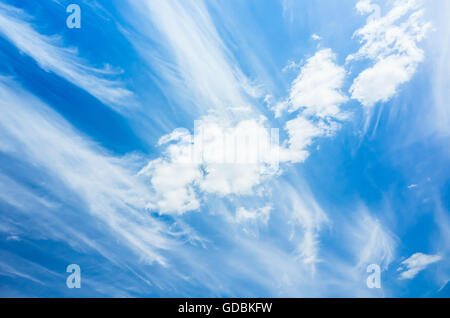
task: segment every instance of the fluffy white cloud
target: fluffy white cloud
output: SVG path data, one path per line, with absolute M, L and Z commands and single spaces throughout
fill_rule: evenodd
M 151 184 L 157 195 L 156 201 L 146 205 L 150 209 L 156 209 L 161 213 L 176 213 L 181 214 L 187 211 L 195 210 L 199 208 L 200 204 L 193 186 L 194 181 L 201 177 L 201 172 L 198 166 L 193 164 L 184 164 L 171 162 L 160 158 L 147 163 L 149 164 L 138 173 L 141 175 L 146 175 L 151 177 Z
M 272 176 L 277 172 L 279 156 L 278 137 L 277 130 L 270 131 L 264 127 L 265 118 L 242 120 L 233 127 L 227 127 L 225 123 L 211 118 L 206 121 L 200 123 L 199 129 L 203 135 L 201 139 L 203 157 L 204 177 L 198 184 L 203 191 L 222 195 L 235 194 L 251 194 L 255 186 L 259 184 L 268 177 Z
M 430 264 L 440 261 L 443 257 L 439 255 L 429 255 L 421 253 L 415 253 L 407 259 L 402 262 L 401 264 L 406 267 L 405 271 L 403 267 L 398 267 L 398 271 L 404 270 L 400 275 L 400 279 L 413 279 L 418 273 L 426 268 Z
M 338 122 L 347 118 L 348 114 L 341 109 L 341 105 L 346 102 L 348 98 L 340 91 L 345 78 L 345 69 L 335 63 L 336 56 L 331 49 L 323 49 L 307 60 L 305 64 L 300 70 L 299 74 L 292 84 L 288 99 L 278 103 L 273 109 L 276 117 L 280 117 L 283 111 L 293 112 L 299 111 L 297 117 L 286 122 L 285 127 L 289 137 L 280 150 L 280 162 L 303 162 L 309 155 L 308 147 L 311 146 L 315 138 L 333 135 L 338 130 L 340 126 Z
M 242 207 L 238 208 L 236 212 L 235 221 L 238 223 L 255 222 L 259 221 L 264 224 L 268 224 L 267 223 L 270 217 L 270 212 L 272 208 L 271 206 L 265 206 L 265 207 L 257 209 L 253 209 L 249 210 Z
M 306 64 L 301 69 L 299 74 L 292 84 L 288 101 L 277 105 L 275 109 L 276 116 L 280 116 L 282 111 L 286 109 L 290 112 L 293 112 L 303 108 L 303 113 L 307 116 L 328 117 L 339 118 L 343 116 L 339 107 L 339 105 L 347 101 L 347 97 L 340 92 L 345 76 L 345 69 L 335 64 L 335 55 L 331 49 L 323 49 L 307 60 Z
M 308 147 L 312 145 L 315 138 L 327 136 L 330 136 L 338 129 L 339 125 L 335 122 L 328 123 L 319 119 L 313 120 L 307 119 L 299 115 L 297 118 L 287 121 L 285 127 L 289 137 L 287 142 L 287 146 L 280 149 L 280 162 L 289 161 L 293 163 L 303 162 L 309 155 Z
M 366 58 L 372 60 L 374 64 L 360 73 L 355 79 L 350 89 L 351 96 L 367 107 L 373 106 L 376 102 L 386 102 L 395 95 L 400 85 L 410 80 L 417 68 L 418 63 L 424 59 L 424 52 L 417 45 L 425 36 L 431 25 L 424 21 L 423 12 L 417 0 L 397 0 L 390 11 L 383 17 L 378 16 L 380 8 L 369 0 L 362 0 L 357 4 L 357 8 L 360 13 L 366 13 L 373 12 L 365 26 L 354 33 L 364 43 L 356 53 L 348 56 L 347 61 L 357 60 Z
M 222 195 L 236 194 L 247 195 L 252 194 L 253 187 L 261 182 L 262 178 L 259 165 L 253 164 L 210 164 L 205 167 L 205 176 L 200 182 L 200 189 L 206 192 L 215 193 Z
M 154 190 L 159 198 L 157 203 L 148 207 L 157 209 L 161 213 L 181 213 L 199 208 L 199 199 L 196 192 L 213 193 L 223 196 L 232 194 L 239 195 L 248 195 L 253 194 L 254 188 L 260 184 L 267 178 L 276 174 L 278 166 L 278 157 L 279 149 L 277 141 L 278 136 L 277 131 L 270 133 L 264 126 L 264 118 L 243 120 L 230 127 L 227 122 L 215 116 L 206 116 L 200 120 L 196 122 L 194 136 L 184 129 L 178 129 L 160 138 L 159 145 L 165 146 L 163 157 L 151 161 L 139 174 L 149 176 Z
M 164 157 L 155 159 L 149 162 L 138 174 L 149 177 L 151 184 L 157 196 L 156 200 L 147 205 L 148 208 L 157 210 L 161 213 L 170 213 L 181 214 L 187 211 L 199 209 L 200 203 L 194 188 L 194 182 L 202 177 L 202 173 L 200 167 L 193 159 L 193 140 L 191 135 L 187 129 L 175 129 L 172 133 L 162 136 L 157 144 L 160 146 L 166 146 Z

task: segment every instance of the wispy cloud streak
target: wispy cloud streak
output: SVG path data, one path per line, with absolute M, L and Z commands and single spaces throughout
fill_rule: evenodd
M 73 48 L 64 47 L 61 38 L 55 35 L 51 36 L 45 35 L 38 32 L 29 21 L 30 19 L 24 11 L 4 4 L 0 4 L 0 34 L 16 46 L 18 50 L 34 59 L 45 71 L 53 72 L 69 81 L 73 84 L 85 90 L 107 105 L 119 111 L 133 104 L 132 97 L 132 92 L 125 87 L 124 83 L 113 78 L 121 73 L 108 67 L 102 69 L 93 67 L 79 56 L 77 50 Z
M 156 220 L 147 214 L 145 206 L 152 198 L 151 192 L 139 178 L 128 167 L 133 162 L 111 156 L 84 136 L 76 131 L 62 118 L 47 106 L 25 91 L 16 83 L 9 79 L 1 78 L 0 83 L 0 136 L 3 144 L 10 144 L 1 151 L 40 169 L 47 176 L 49 184 L 42 185 L 59 200 L 70 206 L 74 204 L 71 198 L 75 196 L 82 200 L 72 208 L 86 210 L 79 217 L 88 220 L 94 218 L 103 223 L 106 231 L 114 233 L 122 246 L 132 251 L 144 261 L 165 264 L 165 260 L 158 251 L 170 248 L 171 244 L 164 224 Z M 12 204 L 28 213 L 33 210 L 14 198 L 28 193 L 16 185 L 18 193 L 6 197 Z M 57 209 L 60 205 L 49 203 L 45 200 L 36 198 L 38 205 L 45 211 L 51 211 L 55 220 L 58 219 Z M 53 228 L 57 236 L 70 237 L 69 233 L 75 233 L 70 225 L 63 221 L 60 228 Z M 80 239 L 102 254 L 103 250 L 97 243 L 81 234 Z M 120 258 L 116 255 L 111 261 L 117 262 Z M 107 248 L 108 252 L 105 257 L 110 258 L 111 250 Z M 15 188 L 8 187 L 10 191 Z

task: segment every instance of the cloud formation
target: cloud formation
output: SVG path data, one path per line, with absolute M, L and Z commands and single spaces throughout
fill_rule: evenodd
M 264 119 L 258 120 L 241 120 L 234 126 L 228 126 L 227 122 L 215 116 L 206 116 L 196 122 L 195 134 L 191 134 L 187 129 L 178 129 L 160 138 L 159 145 L 164 148 L 162 157 L 152 160 L 138 174 L 149 177 L 154 190 L 159 198 L 156 205 L 148 207 L 156 209 L 161 213 L 180 213 L 196 210 L 200 207 L 200 193 L 209 194 L 215 194 L 223 197 L 230 195 L 252 195 L 256 186 L 260 185 L 263 181 L 277 173 L 278 157 L 278 144 L 273 142 L 271 133 L 264 125 Z
M 429 265 L 438 261 L 442 260 L 442 256 L 438 255 L 429 255 L 422 253 L 415 253 L 401 263 L 404 267 L 400 267 L 396 270 L 401 271 L 400 275 L 400 279 L 413 279 L 417 274 L 425 269 Z
M 385 16 L 377 16 L 380 10 L 379 6 L 374 4 L 369 0 L 361 0 L 357 5 L 357 9 L 361 14 L 368 13 L 373 13 L 368 20 L 366 25 L 354 33 L 355 37 L 359 38 L 362 45 L 357 52 L 347 57 L 347 62 L 364 59 L 368 59 L 373 62 L 372 66 L 362 71 L 354 80 L 350 89 L 351 97 L 367 107 L 371 107 L 378 102 L 386 102 L 396 94 L 400 85 L 408 82 L 416 71 L 418 65 L 424 58 L 424 51 L 418 47 L 418 43 L 423 40 L 432 25 L 424 19 L 424 12 L 417 0 L 396 0 L 391 10 L 387 12 Z
M 69 123 L 39 99 L 23 90 L 20 85 L 8 78 L 0 78 L 0 137 L 4 146 L 1 151 L 22 162 L 40 169 L 48 181 L 39 185 L 45 188 L 49 196 L 56 198 L 66 206 L 76 210 L 81 208 L 86 220 L 94 220 L 103 224 L 105 233 L 113 233 L 122 247 L 133 252 L 148 263 L 156 262 L 165 265 L 165 260 L 158 250 L 166 250 L 171 244 L 167 234 L 166 225 L 146 214 L 146 204 L 154 199 L 150 189 L 128 167 L 133 162 L 108 155 L 99 147 L 72 127 Z M 50 218 L 55 227 L 48 230 L 46 234 L 70 243 L 71 237 L 80 244 L 92 248 L 113 262 L 120 262 L 118 256 L 110 250 L 111 246 L 106 242 L 107 249 L 88 235 L 71 228 L 69 215 L 60 220 L 61 214 L 53 214 L 61 205 L 34 195 L 8 178 L 4 177 L 0 182 L 0 186 L 4 186 L 3 191 L 10 189 L 6 200 L 25 213 L 32 213 L 37 206 L 44 213 L 41 217 L 34 216 L 47 227 L 45 219 Z M 31 199 L 26 203 L 21 202 L 20 198 L 25 196 Z M 71 198 L 79 198 L 76 205 Z
M 285 127 L 289 137 L 280 153 L 280 160 L 294 163 L 303 162 L 309 155 L 308 148 L 316 138 L 327 136 L 331 136 L 338 130 L 340 126 L 339 122 L 348 118 L 348 113 L 344 112 L 341 107 L 348 99 L 341 91 L 345 77 L 345 69 L 335 63 L 336 56 L 331 49 L 323 49 L 316 52 L 315 55 L 309 58 L 300 70 L 298 75 L 291 85 L 289 98 L 275 105 L 273 109 L 276 117 L 280 117 L 283 111 L 291 112 L 298 112 L 297 117 L 286 122 Z
M 96 68 L 89 65 L 86 61 L 79 57 L 77 50 L 73 48 L 64 47 L 59 36 L 50 36 L 42 34 L 35 30 L 31 23 L 27 22 L 30 18 L 21 10 L 4 4 L 0 4 L 0 34 L 9 40 L 18 50 L 34 59 L 39 66 L 46 71 L 53 72 L 75 85 L 83 89 L 107 105 L 119 111 L 132 105 L 132 94 L 121 81 L 113 79 L 121 73 L 110 68 Z
M 314 116 L 322 118 L 342 118 L 343 114 L 339 106 L 347 101 L 348 98 L 341 92 L 345 76 L 345 69 L 335 63 L 336 56 L 331 49 L 322 49 L 313 56 L 308 59 L 295 80 L 294 80 L 290 89 L 289 97 L 287 101 L 280 103 L 274 108 L 276 116 L 280 116 L 285 109 L 289 112 L 293 112 L 302 109 L 305 116 Z
M 60 76 L 49 76 L 34 66 L 27 72 L 53 84 L 66 79 L 119 111 L 133 95 L 147 103 L 141 114 L 129 111 L 119 122 L 86 122 L 84 116 L 63 118 L 75 105 L 69 100 L 62 115 L 55 111 L 58 107 L 34 86 L 32 95 L 20 83 L 22 79 L 0 78 L 0 209 L 0 241 L 10 250 L 29 248 L 37 258 L 28 260 L 1 251 L 0 274 L 21 282 L 9 284 L 8 288 L 55 285 L 56 295 L 65 295 L 60 286 L 65 273 L 47 271 L 72 258 L 83 257 L 89 268 L 102 267 L 94 281 L 86 280 L 82 292 L 111 296 L 193 296 L 202 297 L 280 296 L 291 297 L 393 296 L 405 284 L 394 279 L 381 290 L 366 289 L 366 265 L 378 263 L 390 279 L 388 267 L 397 260 L 397 237 L 416 221 L 413 200 L 420 209 L 430 207 L 428 188 L 438 189 L 433 195 L 445 198 L 445 164 L 435 171 L 419 160 L 433 157 L 433 164 L 445 162 L 436 150 L 404 149 L 393 143 L 391 130 L 386 138 L 374 133 L 371 140 L 358 140 L 359 110 L 369 110 L 372 104 L 389 100 L 412 76 L 425 53 L 418 46 L 428 27 L 418 1 L 390 1 L 385 8 L 393 8 L 382 17 L 383 9 L 371 0 L 358 1 L 357 11 L 370 14 L 365 26 L 355 33 L 362 46 L 342 64 L 339 59 L 356 50 L 349 36 L 361 20 L 350 13 L 354 4 L 330 2 L 331 6 L 319 6 L 308 1 L 297 4 L 306 10 L 293 10 L 293 0 L 263 4 L 257 17 L 272 19 L 269 25 L 256 18 L 253 6 L 244 1 L 237 6 L 226 1 L 118 1 L 89 5 L 89 14 L 98 14 L 116 26 L 99 33 L 83 34 L 95 47 L 97 37 L 123 32 L 126 38 L 107 37 L 106 41 L 122 52 L 116 62 L 128 65 L 137 90 L 130 93 L 111 68 L 97 68 L 73 49 L 65 48 L 63 39 L 47 35 L 22 11 L 0 4 L 0 35 L 19 49 L 2 52 L 14 68 L 23 61 L 20 52 L 32 58 L 42 69 Z M 129 124 L 156 144 L 119 157 L 106 146 L 133 148 L 115 125 Z M 399 275 L 414 276 L 440 255 L 412 256 L 401 265 L 407 268 Z M 448 238 L 445 218 L 439 219 L 442 240 L 434 247 L 444 256 Z M 429 174 L 441 182 L 413 188 L 414 184 L 425 184 L 422 177 L 409 175 L 411 171 Z M 420 169 L 398 163 L 398 157 L 407 157 L 420 163 Z M 105 129 L 109 140 L 86 135 L 94 129 Z M 36 10 L 37 22 L 47 18 L 47 10 Z M 357 61 L 370 62 L 360 74 L 351 73 L 361 65 Z M 342 24 L 337 28 L 329 28 L 329 15 Z M 35 296 L 47 292 L 36 288 L 23 292 Z M 430 96 L 420 91 L 410 93 L 419 99 Z M 360 102 L 348 103 L 347 83 L 353 98 Z M 437 276 L 448 278 L 444 264 Z M 404 127 L 412 127 L 405 116 L 401 118 Z M 438 81 L 444 83 L 446 72 L 442 71 Z M 409 248 L 409 232 L 402 244 Z M 407 204 L 408 216 L 399 216 Z M 336 138 L 336 142 L 320 143 L 328 138 Z M 57 244 L 65 254 L 53 252 Z M 335 46 L 323 50 L 323 43 Z M 446 216 L 444 201 L 440 213 Z M 437 65 L 447 66 L 445 58 Z

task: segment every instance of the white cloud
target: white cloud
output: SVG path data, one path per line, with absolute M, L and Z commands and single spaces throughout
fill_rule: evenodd
M 254 222 L 258 222 L 258 221 L 266 225 L 270 217 L 270 212 L 272 208 L 271 206 L 265 206 L 265 207 L 257 209 L 250 209 L 250 210 L 243 207 L 239 207 L 236 212 L 235 221 L 238 223 Z
M 367 24 L 354 33 L 363 44 L 357 52 L 347 57 L 347 62 L 366 58 L 373 61 L 373 65 L 360 73 L 355 79 L 350 89 L 351 96 L 369 108 L 378 102 L 386 102 L 396 94 L 400 85 L 409 81 L 417 69 L 418 63 L 424 59 L 424 52 L 417 45 L 425 36 L 431 25 L 423 20 L 424 13 L 417 0 L 397 0 L 390 11 L 383 17 L 375 16 L 368 20 Z M 367 0 L 362 0 L 357 4 L 357 8 L 360 13 L 374 12 L 378 6 Z
M 297 77 L 293 82 L 291 87 L 288 102 L 279 104 L 275 109 L 276 116 L 280 116 L 282 111 L 287 107 L 288 112 L 293 112 L 303 108 L 303 112 L 305 116 L 315 116 L 323 118 L 330 117 L 337 118 L 341 118 L 343 115 L 338 105 L 346 102 L 347 98 L 344 94 L 340 92 L 345 76 L 345 69 L 335 64 L 335 55 L 331 49 L 324 49 L 317 52 L 313 57 L 309 58 Z
M 360 14 L 375 12 L 377 14 L 379 14 L 380 8 L 378 5 L 374 4 L 373 4 L 371 0 L 361 0 L 356 4 L 356 8 Z
M 148 163 L 146 167 L 138 173 L 141 175 L 146 175 L 151 176 L 151 184 L 157 195 L 156 202 L 152 202 L 147 205 L 148 208 L 157 210 L 161 213 L 176 213 L 181 214 L 187 211 L 198 210 L 200 203 L 193 186 L 194 181 L 201 177 L 201 172 L 198 166 L 193 164 L 182 164 L 170 162 L 162 159 L 157 159 Z
M 233 126 L 228 126 L 228 122 L 213 116 L 206 116 L 196 122 L 195 135 L 191 135 L 187 130 L 178 129 L 160 138 L 159 145 L 164 146 L 163 156 L 151 161 L 139 174 L 148 176 L 159 199 L 154 207 L 162 213 L 181 213 L 198 209 L 200 200 L 196 192 L 213 193 L 223 196 L 232 194 L 237 195 L 250 195 L 254 193 L 254 188 L 277 172 L 278 162 L 278 144 L 272 142 L 272 136 L 264 126 L 264 119 L 255 120 L 251 119 L 239 121 Z
M 23 271 L 20 270 L 10 265 L 6 262 L 4 261 L 0 261 L 0 272 L 2 276 L 7 276 L 12 277 L 16 279 L 18 278 L 25 279 L 32 281 L 40 285 L 45 286 L 45 283 L 37 278 L 26 273 L 29 272 L 29 268 L 28 268 Z M 32 264 L 31 262 L 27 261 L 27 265 Z M 3 256 L 10 256 L 8 255 L 1 255 L 2 253 L 0 255 Z
M 380 220 L 371 215 L 365 207 L 361 207 L 355 215 L 356 221 L 350 225 L 346 232 L 350 233 L 348 245 L 353 250 L 357 260 L 357 268 L 365 270 L 367 265 L 372 264 L 378 264 L 382 269 L 386 270 L 393 260 L 395 256 L 396 246 L 396 238 Z
M 5 240 L 10 241 L 21 241 L 21 238 L 19 236 L 15 235 L 11 235 L 5 238 L 7 239 Z
M 23 11 L 4 4 L 0 4 L 0 34 L 7 38 L 13 44 L 23 53 L 34 59 L 44 70 L 53 72 L 85 90 L 97 98 L 104 103 L 120 111 L 125 106 L 130 106 L 132 94 L 120 81 L 112 79 L 120 73 L 109 68 L 111 67 L 101 69 L 92 67 L 79 57 L 76 49 L 63 47 L 59 36 L 49 36 L 41 34 L 34 29 L 30 23 L 26 22 L 29 18 Z
M 436 262 L 440 261 L 443 257 L 439 255 L 429 255 L 421 253 L 415 253 L 407 259 L 402 262 L 401 265 L 406 266 L 406 270 L 399 266 L 398 271 L 404 270 L 400 275 L 400 279 L 413 279 L 419 272 L 423 270 L 429 265 Z
M 205 176 L 200 182 L 200 189 L 206 192 L 219 194 L 223 196 L 232 194 L 243 195 L 248 195 L 253 194 L 253 188 L 260 183 L 262 178 L 259 165 L 255 164 L 210 164 L 205 167 Z
M 187 211 L 197 210 L 200 206 L 200 201 L 194 189 L 194 184 L 202 175 L 200 167 L 193 157 L 193 139 L 189 131 L 185 129 L 175 129 L 172 133 L 162 136 L 158 142 L 158 146 L 165 146 L 165 154 L 162 158 L 158 158 L 151 161 L 139 172 L 139 175 L 150 177 L 150 182 L 157 196 L 156 200 L 149 203 L 148 208 L 157 210 L 163 214 L 181 214 Z
M 328 123 L 319 119 L 314 121 L 305 118 L 301 116 L 299 116 L 294 119 L 287 121 L 285 127 L 289 137 L 287 141 L 287 146 L 280 149 L 280 161 L 289 161 L 293 163 L 296 163 L 305 161 L 309 155 L 308 147 L 312 145 L 314 140 L 319 137 L 330 136 L 338 129 L 339 125 L 334 122 Z
M 315 271 L 316 263 L 320 261 L 319 252 L 319 244 L 320 246 L 319 234 L 323 227 L 330 222 L 327 216 L 310 192 L 306 184 L 301 184 L 301 191 L 299 191 L 291 185 L 280 181 L 278 190 L 283 192 L 278 194 L 282 202 L 280 205 L 285 212 L 288 211 L 288 222 L 292 227 L 292 231 L 289 240 L 297 243 L 296 256 L 298 260 L 313 272 Z
M 308 147 L 312 145 L 313 141 L 318 137 L 331 136 L 339 129 L 340 125 L 338 122 L 347 118 L 348 114 L 341 109 L 341 105 L 346 102 L 348 98 L 341 92 L 341 88 L 344 82 L 345 76 L 345 69 L 335 63 L 336 55 L 329 49 L 323 49 L 307 60 L 305 64 L 300 70 L 299 74 L 292 84 L 290 91 L 289 98 L 275 105 L 273 108 L 276 117 L 280 117 L 283 111 L 293 112 L 299 111 L 297 117 L 286 122 L 285 127 L 289 137 L 280 151 L 280 161 L 289 161 L 295 163 L 304 161 L 309 155 Z
M 300 69 L 301 65 L 298 63 L 293 62 L 295 61 L 290 61 L 286 64 L 287 65 L 283 67 L 282 72 L 286 72 L 290 70 L 295 70 Z
M 198 182 L 201 190 L 222 195 L 235 194 L 252 194 L 254 187 L 258 185 L 268 177 L 272 176 L 277 172 L 278 164 L 278 142 L 272 143 L 272 136 L 270 131 L 265 127 L 264 118 L 243 120 L 238 122 L 235 126 L 227 127 L 225 123 L 219 120 L 213 118 L 209 118 L 204 121 L 199 123 L 199 130 L 203 131 L 202 145 L 203 147 L 203 163 L 205 174 L 203 179 Z M 221 155 L 226 159 L 221 163 Z
M 260 208 L 252 209 L 248 209 L 244 207 L 240 207 L 236 209 L 235 217 L 233 221 L 240 226 L 245 233 L 249 235 L 257 238 L 259 234 L 259 230 L 261 226 L 267 226 L 272 208 L 269 204 L 265 206 Z
M 196 128 L 205 130 L 208 136 L 200 141 L 204 150 L 198 158 L 199 152 L 191 134 L 177 136 L 175 132 L 170 133 L 160 139 L 164 152 L 161 157 L 150 162 L 148 167 L 141 173 L 147 175 L 159 199 L 155 207 L 165 213 L 180 213 L 198 209 L 203 194 L 215 194 L 219 196 L 234 195 L 250 195 L 254 193 L 255 188 L 275 173 L 277 164 L 276 151 L 263 151 L 256 162 L 241 162 L 229 159 L 247 151 L 253 144 L 224 144 L 223 135 L 216 133 L 227 129 L 227 135 L 246 134 L 253 138 L 254 132 L 266 125 L 255 105 L 251 103 L 252 98 L 263 98 L 263 87 L 255 81 L 249 80 L 240 69 L 236 61 L 221 39 L 204 2 L 145 1 L 131 3 L 132 13 L 128 16 L 135 30 L 127 34 L 142 55 L 160 75 L 164 82 L 161 88 L 170 99 L 175 98 L 181 107 L 188 107 L 191 114 L 200 116 Z M 270 142 L 271 136 L 267 133 L 261 137 L 263 143 Z M 168 180 L 164 182 L 158 181 L 163 171 Z M 146 43 L 150 40 L 157 45 L 149 49 Z M 172 199 L 177 192 L 179 200 Z M 182 176 L 176 179 L 178 173 Z
M 353 83 L 350 92 L 353 98 L 358 100 L 365 106 L 372 106 L 379 101 L 384 102 L 388 101 L 397 91 L 399 85 L 408 81 L 415 72 L 416 66 L 408 56 L 392 55 L 381 60 L 372 67 L 367 69 L 360 73 Z

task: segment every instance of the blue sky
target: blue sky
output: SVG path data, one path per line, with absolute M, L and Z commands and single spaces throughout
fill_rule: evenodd
M 0 297 L 448 297 L 450 293 L 450 191 L 449 30 L 447 1 L 396 0 L 388 1 L 289 0 L 271 1 L 54 1 L 1 0 L 0 9 Z M 278 129 L 278 143 L 253 163 L 217 162 L 214 156 L 247 150 L 222 144 L 216 132 L 249 133 L 262 130 L 262 143 L 271 140 L 271 129 Z M 66 266 L 77 263 L 81 269 L 81 289 L 66 287 Z M 81 7 L 81 28 L 68 28 L 66 7 L 73 2 Z M 367 288 L 368 265 L 375 264 L 381 269 L 381 288 Z M 197 146 L 196 131 L 204 132 L 202 159 L 185 161 Z

